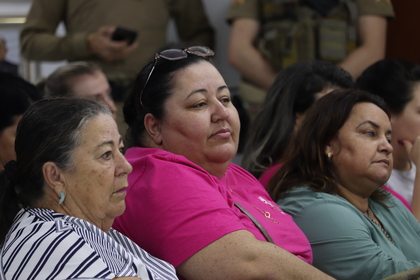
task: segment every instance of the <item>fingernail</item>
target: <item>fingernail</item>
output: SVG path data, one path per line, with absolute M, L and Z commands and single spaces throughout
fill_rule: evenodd
M 397 144 L 404 145 L 403 141 L 399 140 L 397 142 L 399 143 Z

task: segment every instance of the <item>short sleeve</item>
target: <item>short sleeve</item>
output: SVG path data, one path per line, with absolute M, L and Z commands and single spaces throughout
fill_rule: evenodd
M 382 16 L 390 18 L 394 18 L 394 12 L 391 1 L 389 0 L 356 0 L 356 3 L 358 7 L 360 16 L 361 15 L 375 15 Z
M 111 279 L 117 276 L 110 269 L 93 248 L 74 232 L 70 230 L 62 231 L 57 231 L 53 222 L 51 223 L 45 223 L 27 227 L 20 232 L 16 232 L 17 236 L 26 236 L 26 238 L 17 237 L 16 240 L 20 246 L 10 246 L 8 250 L 3 252 L 2 260 L 4 272 L 7 279 L 15 279 L 14 277 L 22 279 Z
M 256 0 L 232 0 L 232 2 L 230 8 L 226 17 L 227 22 L 230 24 L 236 18 L 249 18 L 257 20 L 260 18 L 259 11 L 258 1 Z

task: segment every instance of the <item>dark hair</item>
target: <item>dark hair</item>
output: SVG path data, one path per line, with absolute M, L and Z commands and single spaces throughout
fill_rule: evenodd
M 286 192 L 295 187 L 302 186 L 309 186 L 315 191 L 323 192 L 331 194 L 340 194 L 337 185 L 337 177 L 332 163 L 325 153 L 325 148 L 338 134 L 339 130 L 347 120 L 354 106 L 359 103 L 372 103 L 380 108 L 390 117 L 390 113 L 384 101 L 379 97 L 362 91 L 351 89 L 343 89 L 334 91 L 318 100 L 313 107 L 308 110 L 307 115 L 296 135 L 285 154 L 284 159 L 284 164 L 268 183 L 267 190 L 273 199 L 277 200 L 284 196 Z M 370 196 L 380 202 L 385 200 L 386 196 L 379 188 Z
M 383 59 L 368 67 L 357 80 L 357 87 L 362 90 L 366 91 L 379 96 L 384 99 L 393 114 L 397 115 L 403 112 L 406 106 L 413 98 L 413 88 L 415 84 L 420 82 L 420 65 L 415 64 L 401 59 Z
M 125 122 L 128 124 L 127 137 L 130 146 L 146 146 L 142 141 L 142 136 L 145 129 L 143 120 L 146 114 L 150 113 L 158 119 L 164 118 L 164 104 L 168 97 L 172 94 L 173 85 L 173 76 L 179 71 L 191 65 L 204 61 L 208 61 L 205 58 L 189 54 L 186 59 L 174 60 L 169 60 L 162 58 L 158 58 L 152 74 L 149 79 L 145 89 L 144 86 L 155 61 L 152 61 L 143 68 L 138 75 L 125 101 L 123 109 Z M 142 102 L 144 106 L 140 105 L 140 94 L 143 90 Z
M 12 223 L 14 217 L 22 207 L 30 207 L 44 195 L 44 180 L 42 168 L 46 162 L 55 162 L 60 169 L 69 170 L 76 164 L 72 159 L 73 150 L 80 144 L 81 133 L 88 121 L 100 114 L 111 114 L 106 106 L 90 100 L 74 98 L 62 99 L 49 99 L 38 101 L 31 106 L 19 122 L 15 142 L 16 162 L 12 161 L 5 165 L 5 170 L 0 173 L 0 243 L 2 243 Z
M 296 118 L 296 113 L 304 113 L 316 101 L 316 94 L 328 89 L 347 88 L 353 88 L 354 84 L 349 73 L 337 66 L 328 62 L 316 61 L 308 61 L 295 64 L 286 68 L 279 73 L 274 83 L 269 91 L 262 107 L 257 114 L 251 126 L 245 148 L 242 162 L 242 166 L 256 177 L 260 177 L 264 170 L 271 165 L 280 161 L 293 135 Z
M 0 73 L 0 133 L 7 127 L 13 125 L 17 116 L 22 115 L 29 108 L 31 101 L 39 100 L 42 96 L 40 92 L 36 88 L 36 87 L 23 79 L 15 75 L 8 73 Z
M 45 93 L 47 97 L 71 97 L 75 94 L 72 90 L 72 78 L 79 77 L 85 75 L 93 75 L 97 72 L 101 70 L 99 66 L 91 62 L 81 61 L 76 62 L 72 62 L 56 69 L 53 73 L 49 75 L 45 82 Z

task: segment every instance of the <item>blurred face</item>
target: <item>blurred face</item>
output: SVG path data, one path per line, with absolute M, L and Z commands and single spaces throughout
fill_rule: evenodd
M 7 53 L 7 49 L 5 44 L 3 40 L 0 39 L 0 61 L 3 61 L 4 60 Z
M 231 101 L 229 89 L 217 69 L 210 63 L 204 61 L 192 65 L 176 73 L 174 80 L 173 94 L 168 99 L 165 104 L 165 115 L 161 125 L 162 141 L 163 149 L 184 156 L 205 169 L 211 173 L 209 166 L 214 164 L 229 163 L 236 154 L 238 143 L 240 124 L 238 114 Z
M 84 219 L 90 222 L 106 231 L 110 229 L 106 225 L 111 226 L 114 218 L 122 214 L 125 209 L 125 203 L 126 189 L 128 185 L 127 178 L 127 174 L 132 171 L 132 167 L 126 160 L 121 151 L 123 144 L 115 122 L 110 115 L 101 114 L 89 121 L 81 135 L 81 145 L 75 149 L 73 156 L 75 166 L 72 170 L 64 172 L 66 198 L 63 204 L 68 208 L 74 216 Z
M 16 116 L 12 125 L 7 127 L 0 132 L 0 170 L 3 170 L 3 166 L 9 161 L 12 160 L 16 160 L 16 156 L 14 148 L 14 142 L 15 140 L 17 127 L 18 123 L 22 116 Z
M 116 115 L 117 109 L 112 98 L 110 86 L 105 76 L 102 72 L 98 71 L 93 75 L 88 74 L 76 77 L 71 80 L 72 90 L 78 97 L 94 100 L 100 103 L 105 104 L 109 108 L 112 113 L 114 119 L 116 119 Z
M 308 111 L 306 111 L 302 113 L 296 113 L 295 116 L 295 120 L 294 133 L 296 133 L 302 124 L 304 119 L 305 119 L 306 113 Z M 320 99 L 322 97 L 336 89 L 338 88 L 326 88 L 322 91 L 315 94 L 315 98 L 314 103 Z
M 406 158 L 408 161 L 408 155 L 404 147 L 401 143 L 402 139 L 410 142 L 413 144 L 416 138 L 416 137 L 420 136 L 420 82 L 413 88 L 413 98 L 405 107 L 403 112 L 399 115 L 392 115 L 391 121 L 392 125 L 393 133 L 393 137 L 392 144 L 395 150 L 394 152 L 394 156 L 400 158 Z
M 391 139 L 391 124 L 385 112 L 375 105 L 371 103 L 359 103 L 354 106 L 348 119 L 339 131 L 338 135 L 330 144 L 326 149 L 326 153 L 331 152 L 333 157 L 331 159 L 339 178 L 339 182 L 343 184 L 349 191 L 363 197 L 368 197 L 378 187 L 387 181 L 391 173 L 393 160 L 391 154 L 393 149 L 390 143 Z

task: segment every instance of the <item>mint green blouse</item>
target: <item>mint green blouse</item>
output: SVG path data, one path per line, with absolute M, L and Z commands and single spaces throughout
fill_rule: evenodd
M 382 279 L 393 274 L 409 269 L 420 266 L 420 224 L 408 209 L 397 199 L 391 196 L 387 204 L 389 208 L 384 207 L 373 200 L 369 199 L 369 204 L 372 210 L 392 239 L 394 244 L 389 241 L 379 227 L 344 198 L 326 193 L 314 192 L 308 187 L 299 187 L 290 191 L 285 198 L 276 202 L 284 211 L 293 216 L 294 220 L 306 235 L 310 242 L 313 250 L 313 265 L 324 272 L 338 279 Z

